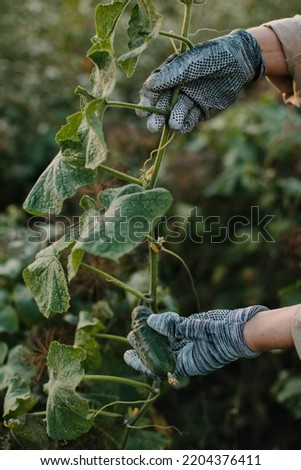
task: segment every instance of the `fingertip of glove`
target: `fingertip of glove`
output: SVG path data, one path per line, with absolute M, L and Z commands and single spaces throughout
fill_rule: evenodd
M 177 313 L 173 312 L 163 312 L 165 313 L 157 314 L 152 314 L 148 317 L 147 321 L 149 326 L 160 333 L 165 334 L 167 334 L 169 330 L 171 323 L 175 322 L 178 320 L 179 316 Z
M 165 117 L 157 114 L 152 114 L 149 118 L 147 122 L 147 127 L 150 132 L 155 133 L 159 131 L 163 126 L 165 122 Z
M 137 366 L 137 363 L 140 361 L 138 356 L 135 350 L 131 349 L 127 350 L 126 350 L 123 355 L 123 358 L 126 363 L 132 367 L 136 368 Z M 136 367 L 135 366 L 136 364 Z
M 151 114 L 148 111 L 140 109 L 136 109 L 135 111 L 137 116 L 140 118 L 145 118 L 149 116 Z M 142 96 L 138 104 L 138 106 L 141 106 L 150 107 L 152 104 L 148 98 Z

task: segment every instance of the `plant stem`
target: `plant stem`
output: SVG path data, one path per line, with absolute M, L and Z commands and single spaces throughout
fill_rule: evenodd
M 169 127 L 166 125 L 164 125 L 160 140 L 153 171 L 152 176 L 148 185 L 147 186 L 148 190 L 155 187 L 156 183 L 161 166 L 165 153 L 166 149 L 166 145 L 171 135 L 171 131 Z
M 96 274 L 107 281 L 112 283 L 118 287 L 134 295 L 141 300 L 147 303 L 148 304 L 150 304 L 150 299 L 146 297 L 140 292 L 133 288 L 107 273 L 97 268 L 87 264 L 83 262 L 81 262 L 79 266 L 90 271 Z
M 157 303 L 157 290 L 158 268 L 158 253 L 156 253 L 150 246 L 149 250 L 150 266 L 150 294 L 151 304 L 152 310 L 156 313 L 158 312 Z
M 155 186 L 165 153 L 167 145 L 171 135 L 171 131 L 169 127 L 165 125 L 162 132 L 155 163 L 153 172 L 152 177 L 148 186 L 149 188 L 153 188 Z M 181 38 L 183 39 L 187 38 L 189 34 L 193 4 L 191 3 L 184 5 L 184 16 L 182 26 Z M 179 92 L 178 86 L 174 91 L 171 103 L 170 111 L 171 111 L 177 99 Z M 180 51 L 181 53 L 185 52 L 188 44 L 182 41 Z
M 191 49 L 194 47 L 193 43 L 188 39 L 186 37 L 169 32 L 164 31 L 160 31 L 159 35 L 160 34 L 162 36 L 168 37 L 173 39 L 178 40 L 185 44 Z
M 134 177 L 122 172 L 102 164 L 101 163 L 98 167 L 99 169 L 112 175 L 115 176 L 120 179 L 128 182 L 129 183 L 137 184 L 138 185 L 142 186 L 142 183 L 140 179 Z
M 186 38 L 186 41 L 189 35 L 191 20 L 193 5 L 193 1 L 189 2 L 191 3 L 185 4 L 184 12 L 184 16 L 183 20 L 182 27 L 181 37 Z M 185 52 L 186 48 L 186 44 L 182 41 L 181 48 L 181 53 Z M 188 47 L 190 47 L 189 44 Z
M 117 376 L 101 375 L 85 375 L 82 380 L 85 381 L 98 381 L 113 382 L 122 384 L 137 388 L 141 388 L 147 391 L 153 395 L 157 395 L 157 390 L 155 389 L 151 386 L 147 384 L 138 381 Z
M 139 412 L 129 424 L 131 425 L 129 426 L 134 426 L 145 414 L 151 405 L 153 401 L 151 400 L 152 396 L 150 393 L 146 401 L 141 408 Z M 123 437 L 121 441 L 120 448 L 121 450 L 125 450 L 127 442 L 127 441 L 132 430 L 131 427 L 127 427 L 124 433 Z M 157 381 L 153 381 L 153 385 L 152 383 L 154 389 L 159 389 L 159 385 Z
M 106 339 L 115 341 L 127 344 L 128 346 L 129 344 L 128 339 L 122 336 L 108 334 L 102 333 L 98 334 L 96 334 L 95 337 L 99 339 Z
M 151 113 L 161 114 L 162 115 L 167 116 L 168 112 L 164 110 L 159 110 L 155 108 L 151 107 L 144 106 L 137 104 L 124 102 L 114 101 L 108 101 L 106 105 L 112 107 L 125 108 L 138 110 L 145 111 Z

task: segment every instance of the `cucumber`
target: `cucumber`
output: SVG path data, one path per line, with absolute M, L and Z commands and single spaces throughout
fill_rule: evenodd
M 147 323 L 147 319 L 150 314 L 153 313 L 150 309 L 144 306 L 139 306 L 133 309 L 131 316 L 132 320 L 132 329 L 136 342 L 136 349 L 140 358 L 147 368 L 155 375 L 161 378 L 167 378 L 170 383 L 176 382 L 172 375 L 176 367 L 176 361 L 171 349 L 168 338 L 152 329 Z

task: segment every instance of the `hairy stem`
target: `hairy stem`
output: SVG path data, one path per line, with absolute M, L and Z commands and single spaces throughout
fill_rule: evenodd
M 81 262 L 79 266 L 90 271 L 94 273 L 108 282 L 112 283 L 118 287 L 132 294 L 141 300 L 149 304 L 150 302 L 151 301 L 140 292 L 119 280 L 113 276 L 97 268 L 83 262 Z
M 151 304 L 152 310 L 156 313 L 158 312 L 157 303 L 157 296 L 158 264 L 158 253 L 156 253 L 150 246 L 149 250 L 150 264 L 150 292 Z
M 162 36 L 168 37 L 172 39 L 178 40 L 185 44 L 188 48 L 192 49 L 194 46 L 192 42 L 188 39 L 186 37 L 169 32 L 164 31 L 160 31 L 159 35 L 160 34 Z
M 117 177 L 118 178 L 127 182 L 130 183 L 136 184 L 142 186 L 142 183 L 140 179 L 134 177 L 120 171 L 114 169 L 105 165 L 101 164 L 98 167 L 98 169 Z
M 94 338 L 103 339 L 111 340 L 119 342 L 124 343 L 127 345 L 129 345 L 128 339 L 122 336 L 114 335 L 111 334 L 101 333 L 100 334 L 96 334 Z
M 155 108 L 151 107 L 144 106 L 137 104 L 124 102 L 114 101 L 108 101 L 106 105 L 112 107 L 125 108 L 138 110 L 147 111 L 145 112 L 160 114 L 166 116 L 168 115 L 168 112 L 164 110 L 159 110 Z
M 153 395 L 157 395 L 157 390 L 151 386 L 147 384 L 134 380 L 122 377 L 117 376 L 101 375 L 85 375 L 82 380 L 83 381 L 98 381 L 113 382 L 122 384 L 137 388 L 141 388 L 147 391 Z

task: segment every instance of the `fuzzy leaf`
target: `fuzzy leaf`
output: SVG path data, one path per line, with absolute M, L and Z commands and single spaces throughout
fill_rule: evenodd
M 106 159 L 107 153 L 107 148 L 104 135 L 103 126 L 103 118 L 107 104 L 104 99 L 95 99 L 88 103 L 85 108 L 85 114 L 87 125 L 87 132 L 85 137 L 86 157 L 86 168 L 94 170 Z
M 23 414 L 22 416 L 18 416 L 18 418 L 9 420 L 6 425 L 10 430 L 14 438 L 18 443 L 22 449 L 27 450 L 47 450 L 49 447 L 49 441 L 43 421 L 42 417 L 29 414 Z
M 124 54 L 118 58 L 117 63 L 118 65 L 128 77 L 132 76 L 134 73 L 139 59 L 141 55 L 145 50 L 149 44 L 151 40 L 155 38 L 159 33 L 161 25 L 161 17 L 157 11 L 152 1 L 153 0 L 138 0 L 138 4 L 134 6 L 128 28 L 129 42 L 129 47 L 130 51 Z
M 16 417 L 23 414 L 32 409 L 36 402 L 36 400 L 31 392 L 30 386 L 23 378 L 19 376 L 16 376 L 11 379 L 5 396 L 3 409 L 4 411 L 3 417 L 7 419 Z
M 36 371 L 34 366 L 32 362 L 32 354 L 30 350 L 26 347 L 22 345 L 18 345 L 11 349 L 8 355 L 7 360 L 5 365 L 4 362 L 7 352 L 7 347 L 5 343 L 0 343 L 0 390 L 3 390 L 7 388 L 9 384 L 11 379 L 15 376 L 20 376 L 29 384 Z
M 31 291 L 34 298 L 42 314 L 48 318 L 53 313 L 65 313 L 69 308 L 69 302 L 70 298 L 65 273 L 52 245 L 46 249 L 42 251 L 36 256 L 36 260 L 23 271 L 23 277 L 27 286 Z
M 112 43 L 113 37 L 117 23 L 122 13 L 129 2 L 129 0 L 125 0 L 121 1 L 117 1 L 113 3 L 104 5 L 99 4 L 96 8 L 95 13 L 95 27 L 97 35 L 102 47 L 107 47 L 112 51 Z
M 85 369 L 87 373 L 96 373 L 99 369 L 101 365 L 101 359 L 100 348 L 99 343 L 95 337 L 100 331 L 104 330 L 104 326 L 98 319 L 94 317 L 88 312 L 82 311 L 79 315 L 79 322 L 76 330 L 75 337 L 74 346 L 79 347 L 85 350 L 87 357 L 85 361 Z
M 108 97 L 114 88 L 116 81 L 116 68 L 114 56 L 110 52 L 103 50 L 99 43 L 95 43 L 89 50 L 86 56 L 91 59 L 95 65 L 91 75 L 90 79 L 93 84 L 93 95 L 97 98 L 103 98 Z
M 71 115 L 66 118 L 67 124 L 62 126 L 60 130 L 56 133 L 56 142 L 60 145 L 62 149 L 72 147 L 72 143 L 81 142 L 78 134 L 78 130 L 81 123 L 83 119 L 83 112 L 78 112 Z
M 73 248 L 73 255 L 78 250 L 82 250 L 95 255 L 111 259 L 116 261 L 123 255 L 132 251 L 138 244 L 142 242 L 150 231 L 153 225 L 163 216 L 170 206 L 172 202 L 172 196 L 165 188 L 156 188 L 146 191 L 137 185 L 129 185 L 134 192 L 120 195 L 120 189 L 116 189 L 116 197 L 111 197 L 114 193 L 111 189 L 110 192 L 111 203 L 105 213 L 92 219 L 93 225 L 89 225 L 85 233 L 83 233 L 84 238 L 76 243 Z M 103 199 L 106 195 L 102 193 L 100 197 Z
M 90 169 L 85 168 L 85 161 L 81 154 L 82 150 L 82 145 L 78 143 L 74 143 L 73 147 L 67 149 L 64 154 L 60 151 L 36 182 L 23 204 L 24 210 L 32 214 L 39 215 L 52 213 L 57 215 L 61 212 L 64 200 L 74 195 L 79 187 L 90 184 L 94 181 L 96 174 Z
M 5 332 L 12 334 L 18 331 L 19 323 L 18 316 L 16 310 L 10 305 L 4 305 L 0 303 L 1 316 L 0 317 L 0 333 Z
M 48 354 L 48 361 L 49 381 L 44 387 L 48 393 L 48 397 L 46 410 L 47 432 L 52 439 L 65 440 L 72 440 L 77 438 L 84 433 L 88 432 L 94 422 L 89 416 L 89 407 L 88 402 L 80 397 L 76 391 L 77 387 L 84 376 L 84 371 L 82 364 L 86 357 L 84 350 L 70 346 L 62 345 L 57 342 L 51 342 Z

